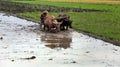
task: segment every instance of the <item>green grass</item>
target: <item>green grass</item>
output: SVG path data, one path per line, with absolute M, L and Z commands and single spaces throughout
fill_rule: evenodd
M 77 2 L 74 2 L 72 3 L 72 2 L 48 2 L 48 1 L 14 1 L 14 2 L 29 3 L 29 4 L 41 4 L 41 5 L 59 6 L 59 7 L 70 7 L 70 8 L 99 9 L 99 10 L 113 10 L 116 11 L 116 10 L 120 10 L 120 7 L 119 7 L 120 6 L 120 4 L 95 4 L 95 3 L 80 3 L 78 2 L 78 3 Z M 119 8 L 119 9 L 118 9 Z
M 73 24 L 72 24 L 74 29 L 79 30 L 90 32 L 96 35 L 103 36 L 103 37 L 112 39 L 120 42 L 120 30 L 119 32 L 120 28 L 120 4 L 100 4 L 84 3 L 76 3 L 60 2 L 52 2 L 36 1 L 18 1 L 24 3 L 37 4 L 48 5 L 65 7 L 78 8 L 96 9 L 103 10 L 108 10 L 108 12 L 78 12 L 80 13 L 74 12 L 68 12 L 66 13 L 70 15 L 72 20 L 73 20 Z M 31 13 L 21 13 L 20 15 L 34 19 L 39 20 L 39 16 L 41 12 L 33 12 Z M 52 15 L 59 16 L 57 15 L 61 13 L 49 13 Z

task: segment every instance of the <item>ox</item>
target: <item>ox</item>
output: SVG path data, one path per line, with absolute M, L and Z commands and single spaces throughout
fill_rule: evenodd
M 60 30 L 60 23 L 58 23 L 54 16 L 47 16 L 45 20 L 44 21 L 44 30 L 46 30 L 46 27 L 48 31 L 51 32 L 59 32 Z
M 60 14 L 56 20 L 59 22 L 61 22 L 60 27 L 61 30 L 68 30 L 68 26 L 70 28 L 72 28 L 72 20 L 70 20 L 70 16 L 69 16 L 65 14 Z

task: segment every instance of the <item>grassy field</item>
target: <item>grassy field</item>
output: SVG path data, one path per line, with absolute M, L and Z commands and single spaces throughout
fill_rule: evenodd
M 110 4 L 108 3 L 113 4 L 119 4 L 120 2 L 120 0 L 10 0 L 13 1 L 44 1 L 57 2 L 77 2 L 90 3 L 107 3 Z
M 119 8 L 120 4 L 109 4 L 101 3 L 103 4 L 99 3 L 88 3 L 74 2 L 55 2 L 51 1 L 53 2 L 45 1 L 13 1 L 16 2 L 26 3 L 33 4 L 37 4 L 46 5 L 55 6 L 64 7 L 77 8 L 90 9 L 94 9 L 105 10 L 116 11 L 120 10 L 120 6 Z M 120 2 L 120 1 L 119 0 L 119 2 Z
M 74 12 L 65 12 L 70 15 L 72 20 L 73 20 L 73 28 L 77 30 L 80 30 L 90 32 L 96 35 L 102 36 L 106 38 L 112 39 L 116 41 L 119 41 L 120 42 L 120 18 L 119 20 L 120 16 L 120 4 L 106 4 L 90 3 L 77 3 L 73 2 L 75 3 L 67 2 L 50 2 L 38 1 L 40 2 L 36 1 L 20 1 L 18 2 L 28 3 L 35 4 L 50 5 L 58 6 L 67 7 L 80 8 L 95 9 L 104 10 L 108 10 L 108 12 L 78 12 L 80 13 Z M 39 20 L 39 16 L 41 12 L 34 12 L 30 13 L 21 13 L 20 15 L 31 18 L 38 20 Z M 61 13 L 49 13 L 56 16 Z

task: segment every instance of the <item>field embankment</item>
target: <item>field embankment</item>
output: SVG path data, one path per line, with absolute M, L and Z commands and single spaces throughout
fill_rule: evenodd
M 4 1 L 0 1 L 0 7 L 1 5 L 0 10 L 3 11 L 14 13 L 28 12 L 32 12 L 41 11 L 48 10 L 50 12 L 86 12 L 90 11 L 89 12 L 97 11 L 101 11 L 103 10 L 89 9 L 75 8 L 68 7 L 64 7 L 63 5 L 63 7 L 52 5 L 54 6 L 50 5 L 52 6 L 46 5 L 42 5 L 38 4 L 40 5 L 26 3 L 12 2 Z
M 105 4 L 101 3 L 103 4 L 97 3 L 88 3 L 74 2 L 56 2 L 42 1 L 12 1 L 14 2 L 23 3 L 27 4 L 25 3 L 29 4 L 42 5 L 47 6 L 45 5 L 50 6 L 62 7 L 67 8 L 77 8 L 81 10 L 81 9 L 86 10 L 84 9 L 95 10 L 101 10 L 106 11 L 104 10 L 113 11 L 120 11 L 120 7 L 119 9 L 120 4 L 107 4 L 103 3 Z M 74 12 L 76 12 L 75 10 Z M 89 10 L 88 12 L 90 12 Z

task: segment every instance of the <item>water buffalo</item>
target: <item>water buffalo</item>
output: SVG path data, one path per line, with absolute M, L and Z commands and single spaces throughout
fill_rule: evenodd
M 61 14 L 57 17 L 57 21 L 60 22 L 61 22 L 60 27 L 61 30 L 68 30 L 68 26 L 70 28 L 72 28 L 72 20 L 70 20 L 70 16 L 69 16 L 66 14 Z
M 58 23 L 54 16 L 47 16 L 45 20 L 44 21 L 44 30 L 45 30 L 47 26 L 48 31 L 53 32 L 54 31 L 55 32 L 59 32 L 60 30 L 60 23 Z

